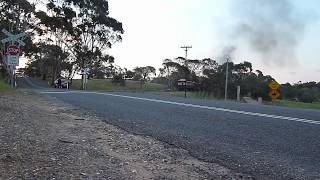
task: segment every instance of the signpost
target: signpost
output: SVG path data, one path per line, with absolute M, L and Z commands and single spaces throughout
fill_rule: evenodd
M 83 68 L 81 71 L 80 75 L 82 75 L 82 90 L 86 90 L 87 89 L 87 85 L 89 72 L 89 68 Z
M 10 80 L 12 87 L 16 86 L 15 72 L 16 68 L 19 64 L 20 48 L 20 46 L 25 46 L 25 44 L 23 41 L 27 35 L 26 33 L 22 33 L 18 34 L 15 35 L 9 32 L 5 29 L 2 30 L 2 32 L 8 37 L 0 41 L 4 44 L 4 49 L 6 49 L 5 57 L 4 56 L 5 61 L 4 62 L 6 65 L 11 77 Z M 6 48 L 6 43 L 10 43 L 8 47 Z
M 274 80 L 272 80 L 269 84 L 270 91 L 269 94 L 270 98 L 271 96 L 272 101 L 274 101 L 279 98 L 280 94 L 278 90 L 280 88 L 280 84 Z
M 7 65 L 12 66 L 18 66 L 19 64 L 19 58 L 20 52 L 20 48 L 14 44 L 10 45 L 7 48 L 6 57 L 7 55 Z

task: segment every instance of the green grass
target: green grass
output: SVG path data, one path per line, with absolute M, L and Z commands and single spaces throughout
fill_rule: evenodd
M 275 103 L 275 105 L 283 106 L 288 107 L 302 108 L 309 109 L 316 109 L 320 110 L 320 102 L 308 103 L 299 102 L 287 100 L 277 100 Z
M 188 91 L 187 93 L 187 97 L 191 98 L 202 99 L 218 99 L 212 95 L 207 94 L 209 93 L 203 92 L 194 92 Z M 172 96 L 183 97 L 185 96 L 185 92 L 183 91 L 169 91 L 167 92 L 157 92 L 156 94 L 168 96 Z
M 149 83 L 144 84 L 141 90 L 140 82 L 136 81 L 127 80 L 125 86 L 120 85 L 111 83 L 111 80 L 101 79 L 92 79 L 88 81 L 88 85 L 87 89 L 97 91 L 129 91 L 133 92 L 146 91 L 152 92 L 159 95 L 170 96 L 184 97 L 184 91 L 164 91 L 166 88 L 166 86 L 161 84 Z M 273 103 L 265 103 L 265 104 L 281 106 L 290 107 L 310 109 L 320 109 L 320 102 L 310 103 L 306 103 L 287 100 L 278 100 Z M 204 99 L 217 99 L 217 98 L 205 92 L 187 92 L 187 97 L 191 98 Z M 72 84 L 71 89 L 80 89 L 81 84 L 81 80 L 73 80 Z M 0 81 L 0 89 L 10 89 L 9 85 L 5 84 L 4 82 Z
M 270 105 L 274 105 L 281 106 L 298 108 L 313 109 L 319 109 L 320 111 L 320 102 L 308 103 L 299 102 L 287 100 L 278 100 L 274 103 L 268 102 L 264 104 Z M 204 99 L 213 99 L 215 100 L 219 98 L 217 98 L 204 92 L 187 92 L 187 97 L 191 98 Z M 184 97 L 184 91 L 172 91 L 170 92 L 156 92 L 156 94 L 169 96 L 173 96 Z M 229 101 L 236 101 L 234 100 L 230 100 L 229 98 Z
M 147 83 L 141 86 L 140 87 L 140 82 L 136 81 L 127 80 L 124 87 L 118 84 L 114 84 L 110 81 L 112 80 L 100 79 L 90 79 L 92 80 L 88 80 L 87 90 L 108 91 L 163 91 L 165 88 L 165 86 L 160 84 L 151 83 Z M 80 89 L 81 85 L 81 80 L 73 80 L 71 89 Z
M 11 89 L 10 85 L 7 84 L 7 82 L 6 84 L 4 80 L 0 79 L 0 92 L 3 92 L 12 90 L 12 87 Z

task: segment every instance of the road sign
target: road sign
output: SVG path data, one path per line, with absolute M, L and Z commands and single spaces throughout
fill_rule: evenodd
M 272 80 L 269 84 L 270 89 L 275 90 L 279 89 L 280 85 L 279 83 L 274 80 Z
M 22 33 L 15 35 L 14 35 L 6 30 L 7 29 L 3 29 L 2 32 L 9 37 L 2 40 L 1 41 L 2 43 L 11 42 L 17 42 L 20 44 L 18 45 L 25 46 L 25 43 L 21 40 L 24 39 L 27 35 L 26 33 Z
M 277 99 L 280 95 L 280 93 L 276 90 L 271 90 L 269 93 L 269 95 L 273 101 Z
M 3 44 L 4 42 L 8 42 L 18 40 L 21 38 L 25 37 L 26 35 L 26 33 L 22 33 L 15 35 L 14 35 L 10 33 L 7 35 L 7 34 L 5 35 L 10 36 L 2 40 Z
M 90 68 L 89 70 L 89 68 L 85 68 L 81 70 L 80 75 L 89 75 Z
M 6 62 L 7 65 L 14 66 L 19 66 L 19 55 L 7 55 Z
M 7 53 L 5 54 L 9 55 L 14 56 L 19 56 L 20 51 L 19 47 L 14 44 L 10 45 L 9 45 L 7 49 Z

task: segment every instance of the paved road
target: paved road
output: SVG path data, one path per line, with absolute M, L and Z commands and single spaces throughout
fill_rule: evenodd
M 19 83 L 36 89 L 41 92 L 77 106 L 88 111 L 94 112 L 104 118 L 106 122 L 113 124 L 133 133 L 150 136 L 173 145 L 186 149 L 194 156 L 203 160 L 217 163 L 244 173 L 248 173 L 260 179 L 320 179 L 320 111 L 258 105 L 252 105 L 229 102 L 189 99 L 161 96 L 145 93 L 102 93 L 73 91 L 69 92 L 57 91 L 50 89 L 38 89 L 42 85 L 29 80 Z

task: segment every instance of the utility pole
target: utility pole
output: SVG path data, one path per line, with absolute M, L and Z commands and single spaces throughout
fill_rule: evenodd
M 228 85 L 228 68 L 229 70 L 228 66 L 229 62 L 229 58 L 227 58 L 226 70 L 226 74 L 225 87 L 225 102 L 227 99 Z
M 187 60 L 188 54 L 188 50 L 192 48 L 192 46 L 182 46 L 181 48 L 185 50 L 185 67 L 188 68 Z M 185 71 L 185 98 L 187 98 L 187 74 Z

